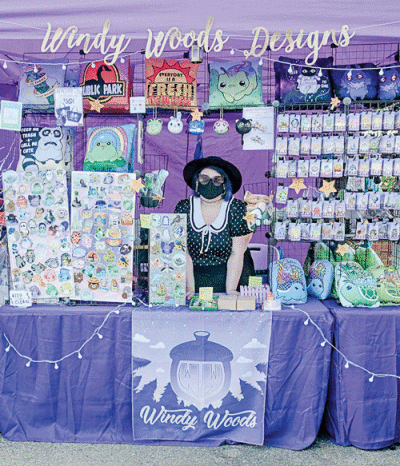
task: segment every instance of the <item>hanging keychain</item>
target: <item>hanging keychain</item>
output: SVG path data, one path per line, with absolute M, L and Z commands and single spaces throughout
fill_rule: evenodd
M 161 119 L 157 119 L 157 107 L 153 107 L 153 118 L 148 121 L 146 127 L 146 132 L 151 135 L 157 135 L 161 132 L 162 126 L 163 123 Z
M 279 113 L 277 116 L 277 132 L 280 133 L 285 133 L 289 132 L 289 114 L 285 113 Z
M 310 240 L 313 241 L 320 241 L 321 237 L 321 229 L 322 225 L 315 220 L 312 220 L 312 222 L 310 225 Z
M 221 108 L 220 111 L 220 119 L 214 123 L 213 128 L 216 134 L 221 135 L 222 135 L 226 134 L 229 130 L 229 123 L 225 120 L 223 118 L 223 108 Z

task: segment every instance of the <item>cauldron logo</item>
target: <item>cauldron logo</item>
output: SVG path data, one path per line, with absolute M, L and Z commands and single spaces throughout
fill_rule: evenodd
M 178 397 L 195 406 L 200 410 L 212 403 L 222 400 L 225 397 L 229 390 L 231 379 L 231 367 L 230 362 L 233 358 L 232 352 L 227 348 L 214 342 L 208 341 L 210 333 L 206 331 L 194 331 L 195 340 L 189 341 L 175 346 L 170 352 L 170 356 L 172 361 L 170 376 L 172 389 Z

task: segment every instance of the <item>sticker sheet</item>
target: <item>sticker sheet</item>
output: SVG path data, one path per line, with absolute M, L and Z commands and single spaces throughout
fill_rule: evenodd
M 32 298 L 39 301 L 64 297 L 73 297 L 74 289 L 73 282 L 69 218 L 66 174 L 65 170 L 40 170 L 34 173 L 30 172 L 19 172 L 8 170 L 3 173 L 4 198 L 11 272 L 11 290 L 27 290 L 32 294 Z
M 149 265 L 149 303 L 153 305 L 163 305 L 167 306 L 182 305 L 186 305 L 186 250 L 187 228 L 187 214 L 152 214 L 150 224 Z
M 132 298 L 132 276 L 133 256 L 135 191 L 132 184 L 136 178 L 135 174 L 127 174 L 88 172 L 72 172 L 71 195 L 72 262 L 74 275 L 76 299 L 93 301 L 122 302 L 130 302 Z

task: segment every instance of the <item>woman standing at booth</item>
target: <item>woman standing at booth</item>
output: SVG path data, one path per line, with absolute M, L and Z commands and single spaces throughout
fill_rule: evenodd
M 255 274 L 254 267 L 250 252 L 247 248 L 252 235 L 244 218 L 246 214 L 246 207 L 244 202 L 232 197 L 241 187 L 242 179 L 240 171 L 232 164 L 218 157 L 212 156 L 191 161 L 184 167 L 183 174 L 186 184 L 193 189 L 194 193 L 189 199 L 179 201 L 175 209 L 175 213 L 186 213 L 188 218 L 187 257 L 187 298 L 190 299 L 202 287 L 213 287 L 213 291 L 217 293 L 238 294 L 237 290 L 239 285 L 248 285 L 248 277 Z

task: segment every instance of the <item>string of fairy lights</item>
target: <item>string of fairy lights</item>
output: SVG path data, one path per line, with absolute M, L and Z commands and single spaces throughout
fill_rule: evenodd
M 3 335 L 7 343 L 5 350 L 8 353 L 12 348 L 18 356 L 26 360 L 26 367 L 30 367 L 32 363 L 44 363 L 53 364 L 55 369 L 59 369 L 59 363 L 72 356 L 77 355 L 78 359 L 83 359 L 82 351 L 91 340 L 97 336 L 101 340 L 103 336 L 100 332 L 112 314 L 118 314 L 120 313 L 119 309 L 127 304 L 124 303 L 109 311 L 104 318 L 100 326 L 96 327 L 93 331 L 91 336 L 77 349 L 55 360 L 43 359 L 35 359 L 30 356 L 21 353 L 17 348 L 3 332 Z M 310 324 L 318 331 L 321 336 L 320 346 L 322 347 L 329 346 L 341 356 L 343 360 L 345 369 L 349 369 L 351 366 L 359 369 L 365 372 L 369 377 L 369 382 L 373 382 L 375 378 L 388 378 L 386 377 L 400 379 L 400 376 L 394 374 L 376 373 L 351 360 L 329 340 L 324 333 L 324 332 L 312 318 L 308 312 L 300 308 L 293 305 L 284 305 L 284 307 L 302 313 L 306 318 L 303 323 L 307 326 Z M 139 299 L 135 298 L 139 304 L 149 307 L 151 307 Z M 281 311 L 273 311 L 277 312 Z

